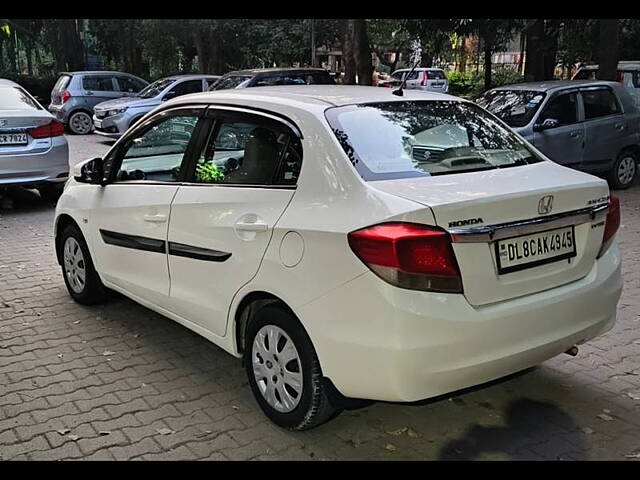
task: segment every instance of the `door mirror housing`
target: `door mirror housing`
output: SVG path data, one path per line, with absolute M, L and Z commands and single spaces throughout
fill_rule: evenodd
M 166 101 L 175 97 L 176 97 L 176 92 L 174 91 L 170 91 L 163 96 L 162 101 Z
M 75 180 L 81 183 L 104 185 L 104 175 L 103 158 L 97 157 L 81 163 L 75 166 L 73 171 Z
M 534 131 L 543 131 L 549 129 L 555 128 L 559 126 L 559 120 L 552 118 L 547 118 L 541 123 L 537 124 L 533 126 Z

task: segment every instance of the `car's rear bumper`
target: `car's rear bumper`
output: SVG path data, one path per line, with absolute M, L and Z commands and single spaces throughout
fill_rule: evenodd
M 66 125 L 68 122 L 68 114 L 67 109 L 64 108 L 64 105 L 56 105 L 50 104 L 47 109 L 56 119 Z
M 387 284 L 371 273 L 366 273 L 326 295 L 298 309 L 298 313 L 314 344 L 323 372 L 346 397 L 391 401 L 417 401 L 487 382 L 536 365 L 604 332 L 613 326 L 622 286 L 619 248 L 615 243 L 585 278 L 560 287 L 526 296 L 481 307 L 472 307 L 462 295 L 426 293 L 401 289 Z
M 31 186 L 47 183 L 57 183 L 64 182 L 69 178 L 68 145 L 66 139 L 62 136 L 53 138 L 49 149 L 41 153 L 31 153 L 7 155 L 0 154 L 0 186 L 20 185 Z

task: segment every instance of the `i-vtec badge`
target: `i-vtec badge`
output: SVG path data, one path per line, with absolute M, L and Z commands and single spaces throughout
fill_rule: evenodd
M 449 222 L 449 227 L 458 227 L 462 226 L 473 225 L 481 223 L 483 223 L 483 219 L 481 218 L 471 218 L 473 219 L 468 219 L 456 221 Z

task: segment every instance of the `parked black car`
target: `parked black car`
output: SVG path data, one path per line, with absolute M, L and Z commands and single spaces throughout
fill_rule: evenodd
M 243 88 L 264 86 L 317 84 L 326 85 L 332 85 L 336 83 L 333 78 L 327 70 L 315 68 L 272 68 L 268 69 L 254 69 L 234 71 L 226 74 L 211 87 L 210 90 L 217 90 Z

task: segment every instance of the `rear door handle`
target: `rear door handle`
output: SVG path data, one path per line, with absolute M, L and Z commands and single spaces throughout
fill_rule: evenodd
M 615 129 L 620 131 L 623 130 L 624 130 L 625 126 L 624 124 L 620 123 L 614 125 Z
M 148 222 L 157 223 L 163 223 L 167 221 L 167 216 L 163 214 L 150 215 L 148 214 L 143 216 L 144 220 L 144 221 Z
M 268 224 L 260 221 L 254 222 L 253 223 L 249 222 L 244 222 L 240 221 L 235 224 L 235 229 L 239 231 L 258 232 L 266 232 L 268 229 Z
M 90 91 L 86 91 L 86 95 L 89 96 L 93 96 L 94 94 L 94 92 Z
M 581 132 L 578 130 L 570 132 L 570 137 L 575 138 L 577 138 L 581 136 Z

